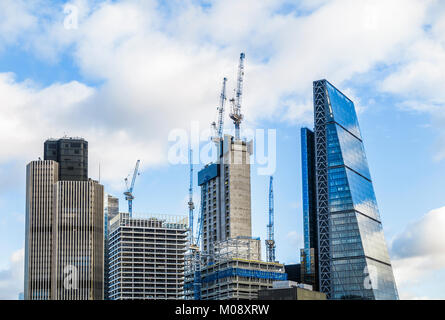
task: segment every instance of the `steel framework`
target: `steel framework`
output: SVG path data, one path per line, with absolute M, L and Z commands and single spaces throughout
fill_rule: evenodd
M 330 245 L 330 228 L 329 224 L 330 216 L 329 212 L 328 177 L 327 147 L 326 126 L 329 107 L 328 95 L 325 80 L 314 81 L 313 88 L 315 114 L 314 112 L 315 133 L 315 147 L 316 169 L 316 187 L 317 209 L 318 240 L 319 248 L 319 260 L 320 290 L 327 295 L 328 300 L 331 296 L 332 291 L 331 280 L 331 268 Z

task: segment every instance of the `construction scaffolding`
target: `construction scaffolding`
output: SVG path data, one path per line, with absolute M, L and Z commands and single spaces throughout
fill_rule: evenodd
M 252 300 L 258 298 L 258 291 L 264 289 L 271 288 L 274 281 L 278 281 L 287 280 L 287 275 L 282 264 L 274 262 L 265 262 L 260 260 L 261 243 L 259 238 L 239 237 L 238 238 L 230 239 L 216 243 L 214 253 L 208 260 L 201 256 L 201 261 L 199 274 L 186 271 L 184 285 L 184 293 L 186 299 L 194 299 L 194 294 L 195 282 L 199 280 L 200 290 L 199 298 L 203 300 Z

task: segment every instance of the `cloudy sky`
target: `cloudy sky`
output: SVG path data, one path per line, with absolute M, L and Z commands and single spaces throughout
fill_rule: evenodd
M 353 99 L 356 106 L 400 296 L 405 299 L 445 299 L 445 218 L 445 2 L 438 0 L 220 0 L 120 1 L 47 1 L 1 0 L 0 8 L 0 299 L 16 299 L 23 288 L 25 169 L 27 163 L 42 156 L 44 140 L 50 137 L 81 136 L 89 141 L 89 175 L 97 180 L 100 166 L 101 180 L 109 193 L 121 197 L 121 210 L 127 210 L 122 195 L 124 188 L 123 179 L 131 172 L 136 159 L 141 159 L 142 172 L 136 183 L 134 208 L 136 212 L 187 214 L 188 167 L 168 161 L 169 135 L 176 130 L 189 131 L 193 121 L 204 131 L 215 118 L 222 78 L 227 77 L 230 96 L 234 87 L 239 53 L 246 52 L 245 84 L 242 110 L 245 116 L 244 128 L 276 130 L 276 170 L 274 174 L 277 256 L 280 261 L 290 264 L 299 261 L 299 249 L 302 245 L 301 181 L 299 130 L 301 126 L 312 126 L 312 81 L 325 78 Z M 268 177 L 259 173 L 256 165 L 252 169 L 253 234 L 266 238 Z M 226 116 L 226 130 L 234 126 Z M 199 202 L 198 190 L 195 186 L 195 202 Z

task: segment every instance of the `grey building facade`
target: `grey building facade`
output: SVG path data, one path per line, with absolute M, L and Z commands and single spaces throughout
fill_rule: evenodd
M 108 246 L 109 258 L 109 267 L 108 292 L 110 300 L 141 299 L 155 300 L 160 299 L 184 299 L 184 279 L 185 255 L 187 248 L 187 235 L 188 229 L 187 218 L 182 216 L 154 215 L 144 218 L 130 217 L 128 213 L 120 213 L 110 221 L 110 229 Z
M 104 262 L 104 197 L 103 186 L 97 182 L 90 179 L 84 179 L 80 173 L 70 181 L 71 174 L 66 174 L 62 180 L 60 174 L 66 172 L 60 169 L 61 165 L 68 163 L 66 157 L 67 153 L 61 152 L 59 157 L 56 145 L 71 142 L 75 145 L 62 146 L 62 148 L 78 148 L 77 142 L 81 145 L 80 149 L 87 152 L 86 143 L 83 139 L 76 139 L 64 138 L 59 140 L 45 142 L 45 149 L 48 157 L 59 158 L 60 162 L 53 160 L 40 160 L 30 162 L 27 166 L 26 189 L 26 210 L 24 299 L 29 300 L 59 300 L 66 299 L 70 300 L 103 299 Z M 87 160 L 82 166 L 87 167 Z M 47 154 L 55 149 L 55 153 Z
M 201 186 L 201 196 L 203 225 L 202 234 L 202 249 L 204 253 L 212 253 L 216 242 L 239 237 L 252 237 L 251 222 L 251 195 L 250 172 L 250 160 L 251 148 L 250 144 L 240 140 L 235 140 L 231 135 L 225 135 L 222 141 L 217 144 L 218 156 L 217 162 L 206 165 L 203 169 L 198 172 L 198 185 Z
M 55 208 L 53 216 L 53 224 L 52 241 L 53 245 L 52 262 L 52 292 L 51 299 L 56 300 L 104 300 L 104 243 L 103 186 L 92 180 L 87 181 L 58 181 L 54 187 Z
M 28 164 L 26 170 L 26 211 L 25 234 L 25 259 L 24 282 L 24 300 L 49 300 L 51 297 L 51 268 L 53 241 L 52 242 L 53 220 L 54 192 L 54 186 L 57 182 L 59 173 L 58 162 L 48 160 L 46 161 L 34 161 Z

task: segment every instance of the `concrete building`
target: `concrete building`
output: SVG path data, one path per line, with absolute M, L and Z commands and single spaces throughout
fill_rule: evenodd
M 54 161 L 33 161 L 27 165 L 26 182 L 26 210 L 25 243 L 25 263 L 24 286 L 24 298 L 27 300 L 48 300 L 51 296 L 51 277 L 52 235 L 54 192 L 53 187 L 58 180 L 59 168 L 58 163 Z
M 260 290 L 258 294 L 258 300 L 326 300 L 326 296 L 324 293 L 313 291 L 311 285 L 303 284 L 291 281 L 276 281 L 271 288 L 264 290 Z
M 251 144 L 241 140 L 235 140 L 231 135 L 225 135 L 223 141 L 220 141 L 217 148 L 218 152 L 217 161 L 204 167 L 198 174 L 198 185 L 201 186 L 201 195 L 203 220 L 202 239 L 202 248 L 204 253 L 212 253 L 214 249 L 214 243 L 231 238 L 252 236 L 251 225 L 251 195 L 250 172 L 250 164 Z
M 109 296 L 111 300 L 132 299 L 184 299 L 184 259 L 187 246 L 187 235 L 188 227 L 187 218 L 182 216 L 155 215 L 145 218 L 130 218 L 128 213 L 120 213 L 110 221 L 109 248 Z
M 81 138 L 64 137 L 60 139 L 49 139 L 44 142 L 44 160 L 52 160 L 59 163 L 59 180 L 64 181 L 88 181 L 88 142 Z
M 103 300 L 104 259 L 104 236 L 103 199 L 104 195 L 103 186 L 92 180 L 87 181 L 59 181 L 54 186 L 56 204 L 54 208 L 52 240 L 53 245 L 52 264 L 52 290 L 51 299 L 56 300 Z
M 217 140 L 217 146 L 218 154 L 216 162 L 206 165 L 198 174 L 198 184 L 201 188 L 201 210 L 203 218 L 201 264 L 187 263 L 187 272 L 184 287 L 186 299 L 223 300 L 257 299 L 259 290 L 271 287 L 274 280 L 286 280 L 286 275 L 283 265 L 275 262 L 267 262 L 261 261 L 261 243 L 259 238 L 252 238 L 251 211 L 251 195 L 250 156 L 252 152 L 252 143 L 235 139 L 229 135 L 225 135 L 222 141 Z
M 85 179 L 87 165 L 87 142 L 82 139 L 65 138 L 58 140 L 49 140 L 45 142 L 45 157 L 61 160 L 60 162 L 50 159 L 29 162 L 27 166 L 26 195 L 25 258 L 24 296 L 25 300 L 92 299 L 103 299 L 104 222 L 103 195 L 103 186 L 92 180 Z M 71 150 L 74 155 L 81 157 L 78 170 L 69 168 Z M 66 169 L 61 171 L 61 165 Z

